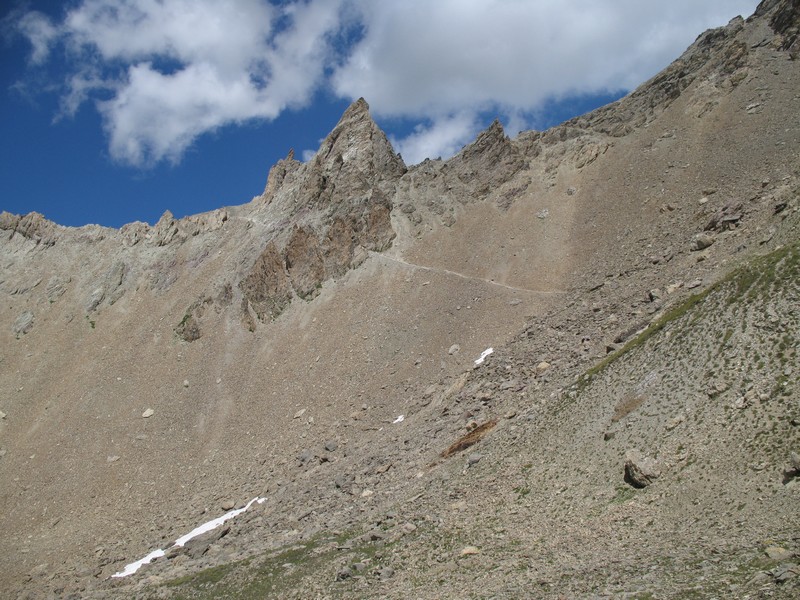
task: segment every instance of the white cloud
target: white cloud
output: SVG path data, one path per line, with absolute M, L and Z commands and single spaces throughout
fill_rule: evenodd
M 703 29 L 724 24 L 737 13 L 750 14 L 758 0 L 673 0 L 667 3 L 650 0 L 413 0 L 378 2 L 371 0 L 290 0 L 274 4 L 265 0 L 82 0 L 56 24 L 39 12 L 26 13 L 16 24 L 32 45 L 31 62 L 44 64 L 56 43 L 64 44 L 69 69 L 65 74 L 62 113 L 73 114 L 84 102 L 94 100 L 103 117 L 112 157 L 138 166 L 165 160 L 177 161 L 198 136 L 226 125 L 254 119 L 276 119 L 285 109 L 305 106 L 319 89 L 328 88 L 341 98 L 365 97 L 377 117 L 406 118 L 422 123 L 409 136 L 392 140 L 408 162 L 454 153 L 483 127 L 476 116 L 487 111 L 502 117 L 511 134 L 533 125 L 527 117 L 541 111 L 545 103 L 571 96 L 630 90 L 676 58 Z M 341 33 L 357 33 L 355 44 L 343 45 Z
M 48 31 L 46 19 L 31 12 L 20 21 L 21 32 L 32 42 L 34 60 L 44 61 L 56 36 L 67 48 L 71 69 L 64 82 L 66 90 L 62 98 L 62 114 L 73 115 L 83 102 L 95 97 L 108 137 L 111 157 L 133 165 L 149 165 L 164 159 L 177 162 L 194 140 L 204 133 L 232 123 L 240 123 L 252 119 L 274 119 L 286 108 L 304 106 L 319 86 L 330 54 L 328 36 L 339 27 L 340 0 L 309 0 L 278 7 L 261 0 L 85 0 L 66 14 L 64 21 Z
M 95 49 L 105 61 L 116 59 L 133 62 L 157 57 L 174 59 L 186 63 L 209 62 L 227 70 L 246 69 L 265 46 L 277 11 L 271 5 L 258 0 L 85 0 L 76 8 L 67 14 L 63 27 L 74 47 Z
M 32 64 L 42 64 L 47 58 L 50 50 L 50 46 L 54 40 L 58 35 L 58 31 L 47 16 L 37 11 L 32 11 L 21 16 L 17 24 L 20 33 L 29 39 L 32 49 L 30 60 Z
M 452 139 L 434 134 L 446 130 L 463 111 L 491 110 L 518 129 L 521 113 L 534 113 L 548 100 L 577 95 L 630 90 L 675 59 L 704 29 L 724 24 L 739 12 L 749 15 L 755 8 L 758 0 L 674 0 L 667 2 L 632 0 L 456 0 L 385 2 L 354 0 L 365 28 L 365 35 L 332 75 L 332 86 L 339 95 L 352 98 L 364 95 L 376 115 L 434 120 L 432 126 L 396 143 L 401 147 L 408 145 L 418 148 L 425 144 L 431 157 L 453 148 Z M 437 136 L 443 143 L 435 148 Z
M 437 119 L 427 126 L 421 124 L 415 127 L 414 132 L 401 139 L 391 138 L 392 143 L 396 150 L 402 154 L 404 161 L 408 164 L 414 164 L 420 162 L 426 158 L 449 157 L 456 153 L 473 139 L 475 132 L 480 126 L 476 115 L 470 111 L 463 111 L 455 115 L 442 117 Z
M 450 112 L 489 104 L 528 110 L 548 98 L 565 94 L 624 89 L 637 85 L 672 61 L 706 27 L 723 24 L 738 11 L 750 12 L 757 0 L 674 0 L 667 2 L 632 0 L 567 0 L 556 3 L 546 0 L 438 0 L 407 0 L 399 4 L 358 0 L 367 33 L 333 77 L 333 85 L 339 94 L 352 97 L 363 95 L 378 114 L 424 117 L 433 113 Z

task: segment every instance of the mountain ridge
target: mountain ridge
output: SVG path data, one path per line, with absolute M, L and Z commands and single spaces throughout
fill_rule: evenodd
M 618 102 L 544 132 L 524 132 L 512 141 L 496 122 L 453 158 L 406 166 L 371 119 L 366 101 L 356 100 L 308 163 L 289 156 L 270 170 L 264 192 L 248 203 L 177 220 L 167 212 L 155 226 L 63 228 L 36 215 L 0 215 L 6 326 L 2 332 L 0 498 L 4 547 L 0 586 L 14 596 L 132 597 L 258 597 L 268 589 L 277 597 L 454 597 L 466 595 L 616 596 L 758 595 L 793 597 L 798 548 L 790 523 L 798 495 L 790 462 L 798 443 L 795 268 L 799 190 L 796 44 L 797 2 L 766 0 L 752 17 L 703 34 L 676 63 Z M 204 521 L 257 496 L 268 498 L 231 522 L 225 534 L 147 566 L 130 579 L 108 580 L 111 574 Z M 486 435 L 463 454 L 440 457 L 477 429 Z M 626 460 L 637 480 L 649 484 L 637 490 L 624 482 Z M 490 346 L 495 350 L 479 367 L 473 362 Z

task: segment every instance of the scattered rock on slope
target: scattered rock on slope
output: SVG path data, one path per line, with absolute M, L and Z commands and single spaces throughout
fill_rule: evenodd
M 25 311 L 16 318 L 12 326 L 12 331 L 17 335 L 23 335 L 28 333 L 34 325 L 34 314 L 30 311 Z
M 650 485 L 662 474 L 657 462 L 653 459 L 645 456 L 637 450 L 629 450 L 626 454 L 624 466 L 624 479 L 630 485 L 636 488 L 643 488 Z

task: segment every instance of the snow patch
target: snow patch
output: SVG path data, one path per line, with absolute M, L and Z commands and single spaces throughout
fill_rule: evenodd
M 125 567 L 122 571 L 115 573 L 110 577 L 115 578 L 119 578 L 126 577 L 135 573 L 142 566 L 151 562 L 156 559 L 164 556 L 165 554 L 164 550 L 159 549 L 150 553 L 143 558 L 127 565 Z
M 209 521 L 197 527 L 187 534 L 177 539 L 171 547 L 182 547 L 189 541 L 194 538 L 218 527 L 228 520 L 235 517 L 249 509 L 253 503 L 262 504 L 267 498 L 256 497 L 248 502 L 243 508 L 232 510 L 217 518 Z M 142 566 L 151 562 L 156 559 L 164 556 L 166 552 L 162 549 L 158 549 L 150 553 L 141 559 L 125 566 L 123 570 L 112 575 L 111 578 L 119 578 L 126 577 L 135 573 Z
M 486 358 L 487 357 L 494 352 L 493 348 L 489 348 L 483 351 L 478 359 L 474 361 L 475 365 L 479 365 L 483 363 Z
M 405 418 L 404 415 L 399 415 L 393 422 L 394 424 L 403 422 Z

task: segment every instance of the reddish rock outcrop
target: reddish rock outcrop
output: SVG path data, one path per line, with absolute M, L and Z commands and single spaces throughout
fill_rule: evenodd
M 261 321 L 266 321 L 276 318 L 290 302 L 292 297 L 292 288 L 284 267 L 284 259 L 274 242 L 270 242 L 258 258 L 248 274 L 239 284 L 241 291 Z
M 310 298 L 315 294 L 323 282 L 325 275 L 324 265 L 320 250 L 319 240 L 312 230 L 308 228 L 295 226 L 285 249 L 285 262 L 291 283 L 300 298 Z

